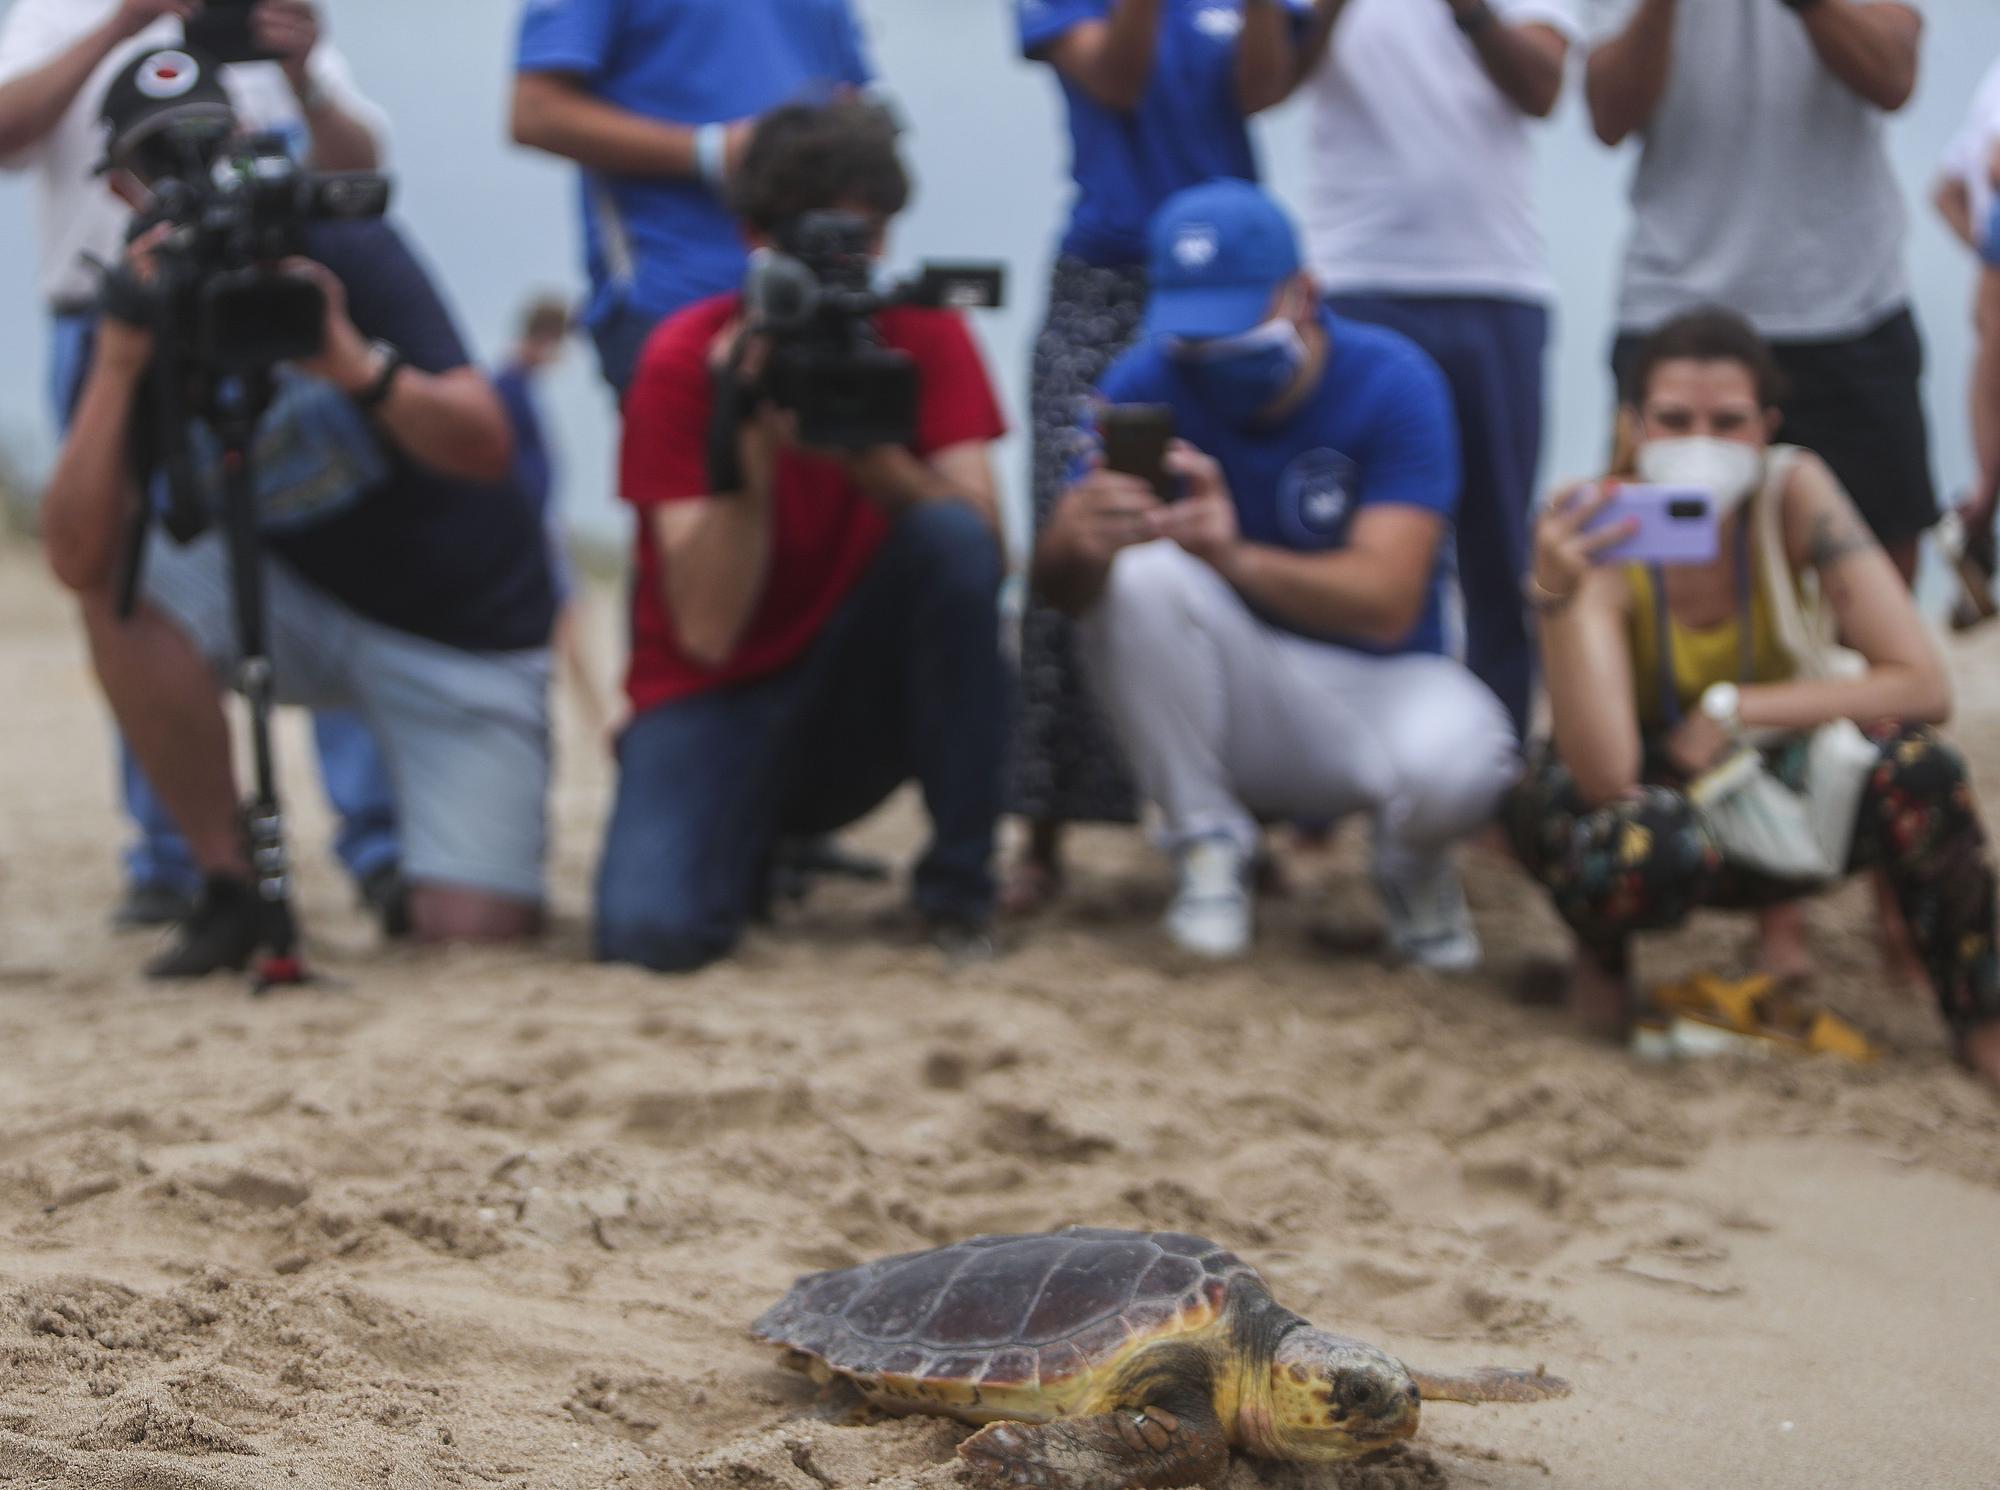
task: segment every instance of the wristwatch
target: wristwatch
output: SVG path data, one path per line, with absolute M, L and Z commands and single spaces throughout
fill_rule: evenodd
M 1740 710 L 1740 690 L 1737 684 L 1726 682 L 1712 685 L 1703 692 L 1699 701 L 1700 712 L 1732 738 L 1740 734 L 1742 729 Z
M 401 350 L 388 341 L 379 339 L 372 343 L 371 350 L 382 358 L 381 369 L 368 385 L 353 395 L 353 403 L 364 412 L 371 412 L 387 400 L 397 377 L 407 364 L 407 359 Z
M 1802 11 L 1809 9 L 1818 4 L 1821 0 L 1780 0 L 1786 6 L 1795 10 Z

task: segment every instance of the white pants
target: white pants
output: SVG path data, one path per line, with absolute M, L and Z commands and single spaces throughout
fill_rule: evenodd
M 1166 540 L 1125 550 L 1114 563 L 1105 593 L 1079 627 L 1089 681 L 1128 754 L 1143 792 L 1162 812 L 1172 848 L 1206 836 L 1230 838 L 1246 855 L 1257 848 L 1260 821 L 1331 821 L 1366 811 L 1375 823 L 1378 867 L 1389 874 L 1420 868 L 1487 821 L 1520 771 L 1519 752 L 1502 705 L 1466 668 L 1434 654 L 1380 657 L 1294 635 L 1265 624 L 1211 567 Z

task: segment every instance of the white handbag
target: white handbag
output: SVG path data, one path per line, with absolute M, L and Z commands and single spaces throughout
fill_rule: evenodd
M 1690 786 L 1689 796 L 1728 861 L 1783 880 L 1822 885 L 1844 876 L 1865 786 L 1881 755 L 1853 721 L 1842 719 L 1814 728 L 1808 745 L 1803 790 L 1797 792 L 1770 771 L 1758 746 L 1783 742 L 1785 732 L 1767 733 L 1736 751 Z M 1765 485 L 1753 499 L 1750 517 L 1752 558 L 1760 572 L 1778 640 L 1793 662 L 1794 676 L 1806 679 L 1854 678 L 1866 673 L 1866 660 L 1837 643 L 1837 621 L 1822 600 L 1817 573 L 1795 576 L 1787 558 L 1782 525 L 1782 495 L 1801 450 L 1781 445 L 1768 454 Z M 1663 660 L 1671 676 L 1671 658 Z

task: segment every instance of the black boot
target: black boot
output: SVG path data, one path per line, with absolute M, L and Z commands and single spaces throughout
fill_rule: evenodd
M 261 911 L 253 888 L 247 881 L 224 876 L 209 876 L 197 904 L 180 927 L 173 944 L 145 967 L 147 977 L 160 980 L 196 979 L 224 970 L 243 971 L 248 967 L 261 941 Z

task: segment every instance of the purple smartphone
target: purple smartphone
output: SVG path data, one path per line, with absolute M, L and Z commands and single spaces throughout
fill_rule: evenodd
M 1665 565 L 1684 565 L 1711 562 L 1718 553 L 1718 525 L 1711 492 L 1700 487 L 1635 484 L 1620 484 L 1609 502 L 1587 525 L 1586 532 L 1597 532 L 1630 519 L 1637 524 L 1634 536 L 1596 555 L 1597 563 L 1629 562 Z

